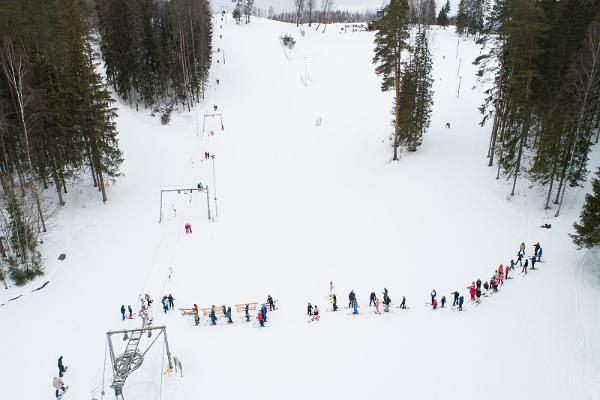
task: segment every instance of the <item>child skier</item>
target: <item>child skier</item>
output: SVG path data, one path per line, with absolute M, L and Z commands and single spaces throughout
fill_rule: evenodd
M 521 272 L 522 274 L 527 275 L 528 261 L 530 260 L 526 259 Z
M 472 285 L 468 287 L 471 300 L 475 300 L 476 289 L 474 283 L 474 281 Z
M 433 299 L 432 302 L 432 309 L 435 310 L 437 309 L 437 300 Z
M 313 309 L 313 314 L 311 320 L 312 321 L 319 321 L 320 318 L 319 314 L 319 310 L 317 305 L 315 305 Z

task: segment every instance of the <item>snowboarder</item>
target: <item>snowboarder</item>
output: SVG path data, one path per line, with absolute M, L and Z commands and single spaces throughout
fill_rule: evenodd
M 174 307 L 174 299 L 172 295 L 173 294 L 169 294 L 167 298 L 168 299 L 169 309 L 175 308 Z
M 370 295 L 370 299 L 369 306 L 370 306 L 375 303 L 376 299 L 376 295 L 375 292 L 372 292 Z
M 458 304 L 459 308 L 459 311 L 462 311 L 462 307 L 464 302 L 464 297 L 462 296 L 460 296 Z
M 124 305 L 122 305 L 121 308 L 122 319 L 123 321 L 125 320 L 125 316 L 126 310 Z
M 128 307 L 129 319 L 133 319 L 133 311 L 131 305 L 128 305 Z
M 307 311 L 307 315 L 310 316 L 312 315 L 312 312 L 313 308 L 310 302 L 308 302 Z
M 319 310 L 317 305 L 315 305 L 313 309 L 313 314 L 311 320 L 312 321 L 319 321 L 320 318 L 319 314 Z
M 264 327 L 264 322 L 263 317 L 261 312 L 258 312 L 257 316 L 257 320 L 258 320 L 261 327 Z
M 445 306 L 446 301 L 446 297 L 444 296 L 442 296 L 441 301 L 441 308 L 444 308 Z
M 333 311 L 337 311 L 338 310 L 337 303 L 337 299 L 335 294 L 334 293 L 331 297 L 332 307 Z
M 55 389 L 55 398 L 60 399 L 68 389 L 68 386 L 66 386 L 61 378 L 54 377 L 53 380 L 53 386 Z
M 404 295 L 401 303 L 400 306 L 401 309 L 405 309 L 406 307 L 406 300 Z
M 434 290 L 432 290 L 431 295 L 431 299 L 432 305 L 435 300 L 435 298 L 437 294 L 435 288 Z
M 58 359 L 58 363 L 57 363 L 59 371 L 59 377 L 62 378 L 66 372 L 67 371 L 67 367 L 64 366 L 63 361 L 63 356 L 60 356 Z
M 271 295 L 268 295 L 267 302 L 269 306 L 269 311 L 275 310 L 274 300 L 273 299 Z
M 231 307 L 229 307 L 227 308 L 226 317 L 228 318 L 228 322 L 229 324 L 233 323 L 232 319 L 231 315 L 232 317 Z
M 453 295 L 453 307 L 457 305 L 458 305 L 459 297 L 460 296 L 458 291 L 456 291 L 452 293 Z

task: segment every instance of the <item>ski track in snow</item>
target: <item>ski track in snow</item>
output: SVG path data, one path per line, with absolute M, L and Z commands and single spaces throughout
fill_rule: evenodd
M 108 188 L 109 203 L 103 205 L 89 182 L 65 195 L 67 206 L 59 212 L 42 247 L 48 274 L 25 287 L 0 291 L 0 304 L 23 293 L 21 298 L 0 308 L 3 395 L 12 399 L 52 399 L 57 356 L 62 355 L 70 368 L 64 379 L 70 388 L 64 399 L 101 398 L 106 331 L 140 326 L 140 317 L 120 322 L 120 304 L 139 306 L 138 294 L 148 292 L 153 298 L 154 326 L 166 324 L 172 351 L 183 362 L 184 376 L 163 376 L 163 350 L 159 342 L 124 385 L 127 400 L 212 398 L 217 399 L 353 399 L 389 397 L 416 399 L 440 398 L 533 399 L 600 399 L 600 306 L 598 298 L 597 252 L 576 252 L 567 235 L 579 212 L 586 189 L 569 189 L 560 218 L 552 218 L 553 210 L 543 211 L 544 190 L 519 180 L 516 197 L 509 197 L 509 183 L 495 180 L 495 168 L 485 168 L 490 126 L 478 127 L 482 88 L 477 88 L 472 61 L 480 52 L 471 39 L 457 39 L 452 28 L 431 31 L 435 100 L 431 126 L 419 151 L 390 163 L 392 93 L 382 93 L 372 64 L 373 32 L 340 33 L 338 24 L 329 26 L 325 34 L 306 27 L 304 37 L 294 25 L 259 19 L 239 27 L 228 18 L 222 32 L 215 17 L 214 47 L 227 51 L 226 64 L 213 62 L 206 98 L 193 111 L 176 113 L 166 128 L 147 111 L 136 112 L 119 101 L 119 128 L 125 175 Z M 467 298 L 466 285 L 478 278 L 486 282 L 500 263 L 507 264 L 521 242 L 543 244 L 545 262 L 525 277 L 514 274 L 495 295 L 486 297 L 478 307 L 466 301 L 464 313 L 420 308 L 434 287 L 440 297 L 458 289 Z M 255 321 L 214 326 L 196 325 L 177 310 L 164 315 L 160 308 L 161 296 L 173 292 L 176 308 L 264 301 L 272 293 L 281 308 L 270 314 L 266 329 L 258 328 Z M 354 288 L 362 305 L 371 291 L 379 293 L 386 286 L 397 305 L 405 295 L 409 309 L 376 316 L 363 306 L 359 316 L 346 315 L 347 293 Z M 219 216 L 208 222 L 205 194 L 165 196 L 163 207 L 164 222 L 157 224 L 159 188 L 194 187 L 200 181 L 211 188 L 211 212 L 215 217 L 214 196 L 218 198 Z M 322 312 L 320 322 L 307 324 L 305 313 L 308 300 L 326 310 L 329 280 L 335 283 L 340 312 Z M 206 118 L 206 132 L 202 132 L 202 115 L 211 112 L 215 103 L 223 115 L 224 132 L 215 119 Z M 290 57 L 278 39 L 287 32 L 298 41 Z M 217 194 L 214 190 L 212 163 L 203 161 L 204 150 L 215 155 Z M 600 161 L 597 147 L 591 157 L 591 171 Z M 194 234 L 186 235 L 182 225 L 192 222 Z M 29 293 L 48 279 L 51 283 L 40 292 Z M 122 352 L 126 344 L 115 339 L 115 352 Z M 538 229 L 545 221 L 552 221 L 552 230 Z M 110 383 L 110 366 L 106 363 L 105 386 Z M 68 253 L 65 262 L 55 261 L 61 252 Z M 306 56 L 308 85 L 303 85 Z M 458 99 L 458 76 L 463 78 Z

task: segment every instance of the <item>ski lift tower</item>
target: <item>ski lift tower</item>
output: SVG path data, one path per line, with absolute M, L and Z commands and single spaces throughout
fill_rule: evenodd
M 107 339 L 111 360 L 113 372 L 113 381 L 110 387 L 114 389 L 116 400 L 124 400 L 123 389 L 126 380 L 132 372 L 140 368 L 146 354 L 161 335 L 164 339 L 166 350 L 169 368 L 173 368 L 171 353 L 169 347 L 165 325 L 155 327 L 147 327 L 136 329 L 113 331 L 107 332 Z M 112 336 L 124 334 L 128 341 L 123 354 L 116 356 L 113 349 Z M 158 333 L 146 348 L 143 349 L 140 342 L 144 333 L 148 333 L 148 338 L 152 336 L 152 331 L 158 331 Z

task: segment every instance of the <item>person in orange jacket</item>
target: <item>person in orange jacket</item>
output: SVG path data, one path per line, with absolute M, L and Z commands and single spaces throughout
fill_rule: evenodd
M 510 271 L 510 267 L 507 265 L 505 268 L 505 279 L 508 279 L 509 271 Z

